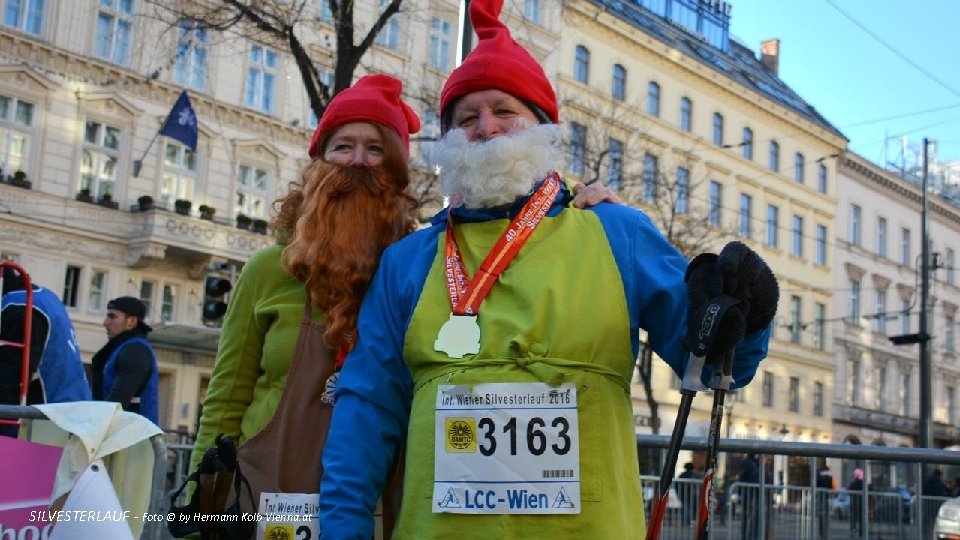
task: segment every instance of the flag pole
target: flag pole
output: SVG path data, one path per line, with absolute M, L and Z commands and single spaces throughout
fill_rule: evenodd
M 133 176 L 138 177 L 142 168 L 143 162 L 159 135 L 163 135 L 175 139 L 188 146 L 192 151 L 196 151 L 197 137 L 197 124 L 195 115 L 186 90 L 183 90 L 171 110 L 167 115 L 159 131 L 155 133 L 140 159 L 133 161 Z
M 140 159 L 133 161 L 133 176 L 138 177 L 142 167 L 143 160 L 144 160 L 153 144 L 156 140 L 160 133 L 156 132 L 144 152 Z

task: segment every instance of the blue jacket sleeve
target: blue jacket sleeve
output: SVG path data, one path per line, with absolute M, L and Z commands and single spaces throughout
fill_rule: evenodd
M 419 294 L 418 286 L 404 284 L 422 282 L 421 272 L 411 271 L 410 261 L 417 255 L 402 253 L 396 245 L 386 251 L 360 310 L 357 343 L 345 362 L 336 391 L 336 401 L 329 433 L 323 455 L 324 476 L 321 482 L 319 517 L 324 538 L 338 540 L 351 539 L 368 540 L 374 536 L 373 514 L 397 448 L 405 438 L 413 385 L 409 370 L 403 360 L 403 342 L 411 311 Z
M 688 354 L 682 341 L 686 332 L 688 299 L 687 289 L 683 279 L 688 261 L 665 237 L 645 214 L 620 205 L 602 204 L 592 208 L 600 217 L 621 273 L 631 319 L 631 327 L 646 330 L 648 341 L 658 355 L 667 362 L 678 376 L 682 377 Z M 771 328 L 746 336 L 735 349 L 733 388 L 740 388 L 752 380 L 760 361 L 766 357 Z M 701 378 L 705 384 L 709 383 L 713 371 L 707 365 Z

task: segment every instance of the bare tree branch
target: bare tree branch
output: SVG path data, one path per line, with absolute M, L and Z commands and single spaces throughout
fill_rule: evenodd
M 315 14 L 311 13 L 309 7 L 315 5 L 309 0 L 289 1 L 275 0 L 146 0 L 156 8 L 157 18 L 174 27 L 184 20 L 196 21 L 212 30 L 267 42 L 272 46 L 287 50 L 294 59 L 313 112 L 320 119 L 331 98 L 350 86 L 359 63 L 391 18 L 400 12 L 404 0 L 392 0 L 384 8 L 370 29 L 359 43 L 355 43 L 354 0 L 320 0 L 327 2 L 332 14 L 336 38 L 332 87 L 328 87 L 319 77 L 317 67 L 301 37 L 311 32 L 318 32 Z

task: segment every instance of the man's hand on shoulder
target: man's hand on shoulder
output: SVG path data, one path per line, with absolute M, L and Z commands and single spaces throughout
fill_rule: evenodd
M 594 206 L 602 202 L 609 202 L 617 204 L 623 204 L 615 191 L 611 188 L 598 182 L 594 182 L 588 185 L 581 183 L 575 184 L 572 189 L 574 196 L 572 203 L 574 207 L 583 209 L 589 207 Z

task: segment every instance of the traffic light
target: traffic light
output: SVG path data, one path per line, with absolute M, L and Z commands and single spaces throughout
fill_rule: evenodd
M 204 292 L 205 290 L 204 300 L 202 308 L 202 318 L 205 325 L 210 326 L 219 326 L 222 319 L 227 309 L 227 304 L 225 295 L 232 290 L 232 285 L 229 280 L 218 275 L 211 275 L 206 278 Z

